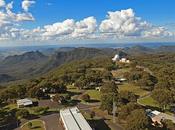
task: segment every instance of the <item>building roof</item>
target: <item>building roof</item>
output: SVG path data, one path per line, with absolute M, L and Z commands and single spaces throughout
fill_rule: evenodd
M 156 111 L 152 111 L 151 113 L 157 116 L 157 114 L 158 116 L 161 112 L 154 110 Z
M 92 130 L 92 129 L 88 123 L 80 112 L 78 108 L 77 107 L 73 107 L 73 108 L 64 109 L 60 110 L 60 115 L 62 120 L 64 124 L 64 126 L 66 129 L 67 130 Z
M 23 106 L 32 105 L 33 104 L 32 100 L 26 98 L 24 99 L 17 100 L 17 105 L 25 105 Z

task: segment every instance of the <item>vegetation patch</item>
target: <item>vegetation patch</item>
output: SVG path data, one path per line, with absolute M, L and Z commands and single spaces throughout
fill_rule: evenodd
M 35 120 L 31 121 L 27 123 L 23 126 L 22 125 L 21 130 L 45 130 L 44 126 L 43 121 L 39 120 Z
M 87 93 L 91 98 L 91 99 L 98 100 L 100 101 L 101 97 L 100 91 L 94 90 L 87 90 L 86 94 Z
M 158 105 L 157 101 L 154 100 L 151 96 L 147 96 L 147 97 L 139 99 L 138 102 L 138 103 L 142 104 L 146 106 L 157 107 L 159 107 L 159 103 Z
M 127 91 L 132 92 L 137 95 L 140 96 L 144 96 L 148 94 L 149 92 L 140 88 L 140 87 L 133 84 L 126 83 L 118 86 L 119 88 L 119 92 L 123 91 Z

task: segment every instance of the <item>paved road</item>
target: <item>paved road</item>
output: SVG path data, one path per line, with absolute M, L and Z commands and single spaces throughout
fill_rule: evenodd
M 42 117 L 37 119 L 44 121 L 46 130 L 64 130 L 59 121 L 59 114 L 53 114 L 49 115 L 43 116 Z M 16 130 L 22 130 L 19 128 L 15 128 L 17 129 L 13 129 Z
M 45 116 L 44 116 L 40 118 L 40 119 L 44 121 L 45 123 L 46 130 L 63 130 L 63 129 L 60 123 L 59 122 L 59 114 L 53 114 Z

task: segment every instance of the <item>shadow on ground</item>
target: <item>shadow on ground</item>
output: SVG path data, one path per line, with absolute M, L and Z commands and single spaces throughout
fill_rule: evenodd
M 88 121 L 93 129 L 94 127 L 95 129 L 96 130 L 111 130 L 105 122 L 104 119 L 99 119 L 95 120 L 88 120 Z

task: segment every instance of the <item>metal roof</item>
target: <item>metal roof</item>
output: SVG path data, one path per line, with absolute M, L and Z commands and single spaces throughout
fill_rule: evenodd
M 161 112 L 155 110 L 155 111 L 150 112 L 153 113 L 155 115 L 159 115 Z
M 64 109 L 60 110 L 60 115 L 62 120 L 64 124 L 65 129 L 68 130 L 92 130 L 92 129 L 88 123 L 80 112 L 78 108 L 77 107 L 73 107 L 73 108 Z
M 31 100 L 26 98 L 27 99 L 23 99 L 17 100 L 17 104 L 20 105 L 24 105 L 25 106 L 34 104 L 33 103 Z

